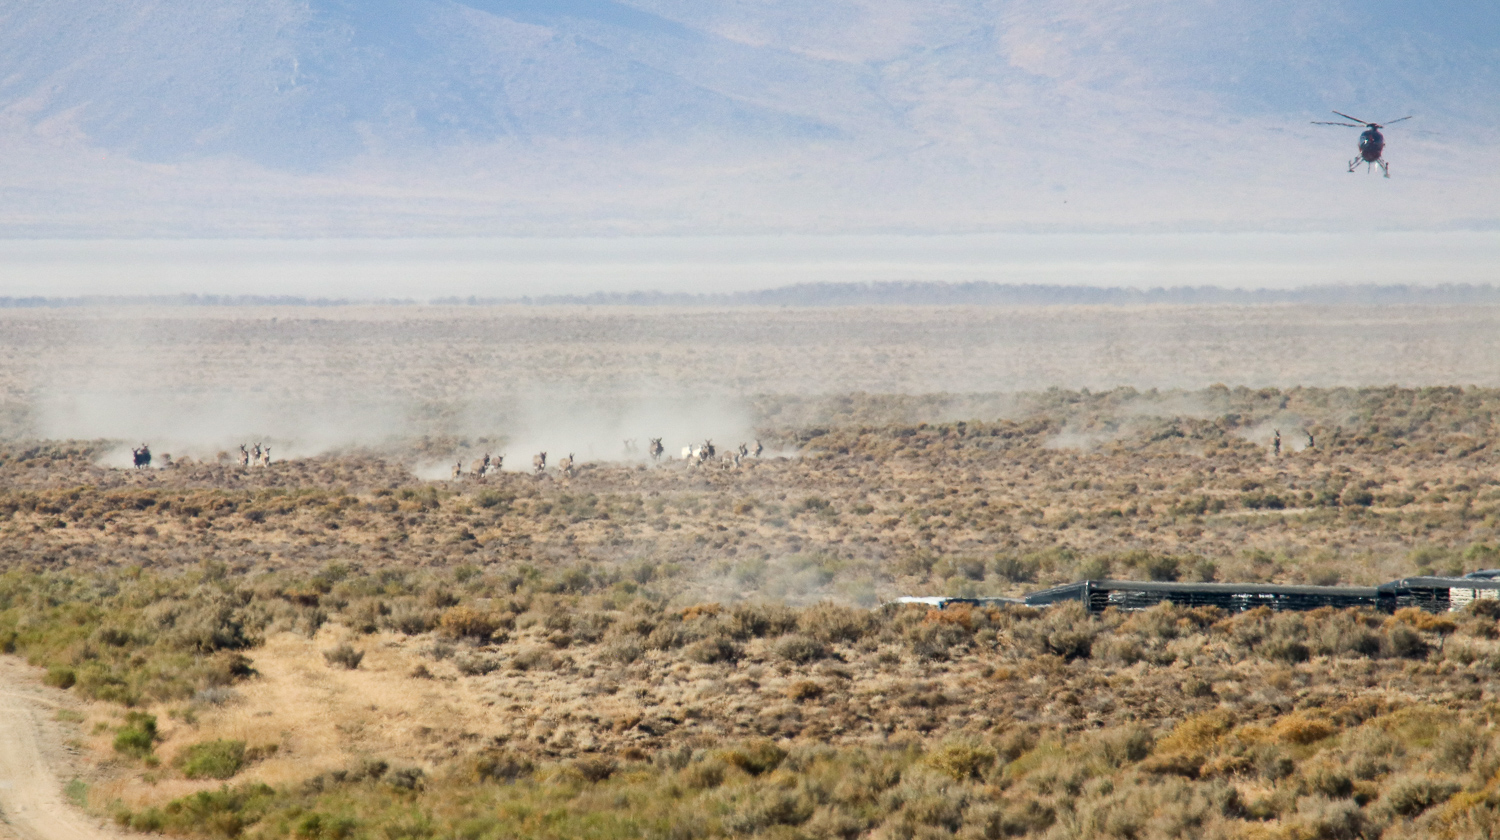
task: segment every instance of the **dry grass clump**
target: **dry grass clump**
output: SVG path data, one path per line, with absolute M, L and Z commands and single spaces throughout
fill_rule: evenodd
M 351 670 L 359 668 L 364 656 L 364 652 L 356 649 L 346 643 L 324 652 L 323 656 L 329 667 L 336 666 Z
M 438 622 L 437 626 L 441 634 L 449 638 L 458 639 L 466 639 L 481 643 L 489 642 L 499 628 L 498 622 L 493 618 L 467 606 L 453 606 L 444 612 Z

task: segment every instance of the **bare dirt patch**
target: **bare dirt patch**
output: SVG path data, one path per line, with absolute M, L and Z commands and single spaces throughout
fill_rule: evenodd
M 81 703 L 62 691 L 41 686 L 39 671 L 10 656 L 0 656 L 0 835 L 25 840 L 116 840 L 120 835 L 96 817 L 86 814 L 68 795 L 82 798 L 84 779 L 98 775 L 92 761 L 71 744 L 77 743 L 77 727 L 58 720 L 59 711 L 64 717 L 81 718 Z

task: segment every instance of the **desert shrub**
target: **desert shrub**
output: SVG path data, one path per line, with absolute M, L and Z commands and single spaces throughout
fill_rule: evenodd
M 933 660 L 946 659 L 953 648 L 966 643 L 972 638 L 971 625 L 967 627 L 962 621 L 949 620 L 954 616 L 943 610 L 929 610 L 921 622 L 908 626 L 905 631 L 904 638 L 913 654 L 922 659 Z
M 1227 634 L 1230 644 L 1244 653 L 1284 662 L 1304 662 L 1310 657 L 1312 650 L 1308 643 L 1309 631 L 1307 614 L 1294 612 L 1276 613 L 1265 607 L 1259 607 L 1221 621 L 1217 629 Z
M 1147 554 L 1133 565 L 1151 581 L 1175 581 L 1180 577 L 1182 563 L 1179 558 L 1167 555 Z
M 177 646 L 206 653 L 222 650 L 237 650 L 249 647 L 256 643 L 246 625 L 245 617 L 239 606 L 227 597 L 215 594 L 207 597 L 204 603 L 179 615 L 174 622 L 171 635 L 173 641 Z
M 234 740 L 217 740 L 191 744 L 178 755 L 176 764 L 188 779 L 228 779 L 235 775 L 246 763 L 246 745 L 244 741 Z
M 524 755 L 505 750 L 488 750 L 469 759 L 467 766 L 469 775 L 478 782 L 495 781 L 511 781 L 528 776 L 534 771 L 535 767 L 532 761 Z
M 774 788 L 756 797 L 740 800 L 724 819 L 724 826 L 735 834 L 748 835 L 762 834 L 778 826 L 799 826 L 812 816 L 814 805 L 810 799 L 793 791 L 781 791 Z
M 558 658 L 549 650 L 539 647 L 531 647 L 522 650 L 512 657 L 510 665 L 512 669 L 520 671 L 547 671 L 557 669 L 559 662 Z
M 1272 729 L 1276 736 L 1284 742 L 1297 745 L 1306 745 L 1322 740 L 1336 733 L 1337 729 L 1330 721 L 1302 712 L 1294 712 L 1278 720 Z
M 1287 507 L 1287 501 L 1275 493 L 1259 491 L 1243 493 L 1240 499 L 1240 504 L 1247 509 L 1260 509 L 1281 510 Z
M 438 623 L 439 632 L 446 637 L 456 639 L 468 639 L 478 642 L 488 642 L 498 628 L 494 619 L 467 606 L 454 606 L 442 613 Z
M 1307 786 L 1313 793 L 1332 799 L 1341 799 L 1350 797 L 1354 791 L 1353 780 L 1344 768 L 1323 765 L 1304 770 L 1303 775 Z
M 386 603 L 378 598 L 364 598 L 353 603 L 344 613 L 344 619 L 350 629 L 363 634 L 371 634 L 378 630 L 382 619 L 389 614 L 390 610 Z
M 323 652 L 324 661 L 331 667 L 337 666 L 350 670 L 357 669 L 362 661 L 365 652 L 356 649 L 345 643 Z
M 1007 762 L 1013 761 L 1036 747 L 1038 740 L 1038 734 L 1034 728 L 1026 727 L 1016 727 L 1007 730 L 994 740 L 994 745 L 1000 757 Z
M 980 778 L 997 763 L 997 754 L 994 749 L 981 745 L 963 742 L 952 742 L 943 745 L 928 754 L 924 760 L 926 764 L 957 781 Z
M 1056 809 L 1029 797 L 1019 802 L 1009 802 L 1002 806 L 973 806 L 963 816 L 964 832 L 974 831 L 959 836 L 989 838 L 1014 837 L 1043 832 L 1052 827 L 1056 820 Z
M 1261 655 L 1272 660 L 1293 663 L 1299 663 L 1308 661 L 1311 655 L 1311 650 L 1302 640 L 1277 637 L 1268 640 L 1258 649 Z
M 503 493 L 493 490 L 483 490 L 474 496 L 474 502 L 482 508 L 490 509 L 499 507 L 503 510 L 508 508 L 515 498 L 513 494 Z
M 1356 803 L 1338 797 L 1310 796 L 1299 800 L 1296 813 L 1286 819 L 1288 831 L 1287 836 L 1313 838 L 1320 840 L 1352 840 L 1372 836 L 1368 818 L 1363 810 Z
M 572 768 L 586 780 L 592 783 L 597 783 L 608 779 L 613 776 L 618 769 L 618 764 L 614 761 L 606 758 L 594 756 L 575 760 L 572 764 Z
M 657 650 L 673 650 L 683 646 L 692 640 L 692 635 L 686 631 L 680 621 L 666 621 L 654 627 L 646 637 L 644 641 L 647 648 Z
M 1163 601 L 1147 609 L 1131 613 L 1119 628 L 1120 632 L 1134 633 L 1149 639 L 1169 640 L 1174 639 L 1184 632 L 1196 629 L 1186 617 L 1187 610 L 1169 602 Z
M 63 689 L 73 688 L 77 681 L 76 671 L 72 668 L 60 665 L 53 665 L 48 667 L 47 671 L 44 677 L 44 684 Z
M 1032 583 L 1036 581 L 1040 564 L 1036 558 L 1028 557 L 1018 557 L 1010 555 L 998 555 L 990 562 L 990 567 L 994 574 L 1004 580 L 1017 583 Z
M 594 643 L 602 639 L 614 621 L 608 614 L 594 611 L 584 611 L 574 616 L 570 629 L 571 635 L 578 641 L 588 643 Z
M 1484 735 L 1467 726 L 1460 726 L 1449 729 L 1441 734 L 1433 745 L 1432 756 L 1432 763 L 1435 768 L 1446 772 L 1459 773 L 1468 772 L 1476 756 L 1482 753 L 1489 743 Z
M 1379 625 L 1373 616 L 1354 610 L 1328 611 L 1316 612 L 1317 620 L 1315 630 L 1309 641 L 1313 652 L 1321 655 L 1336 656 L 1353 655 L 1367 657 L 1379 656 L 1381 649 L 1381 636 L 1374 628 Z
M 1139 726 L 1127 726 L 1118 729 L 1102 732 L 1098 736 L 1096 742 L 1099 754 L 1112 766 L 1120 766 L 1141 761 L 1150 754 L 1154 746 L 1154 739 L 1149 730 Z
M 113 743 L 113 748 L 117 752 L 137 758 L 145 758 L 152 754 L 158 735 L 156 718 L 152 715 L 133 711 L 126 714 L 123 725 L 116 730 L 116 736 Z
M 1094 640 L 1098 632 L 1098 624 L 1089 616 L 1081 603 L 1071 601 L 1066 603 L 1049 607 L 1039 621 L 1029 622 L 1029 631 L 1018 635 L 1029 635 L 1039 652 L 1059 656 L 1067 660 L 1090 657 Z
M 391 786 L 401 790 L 419 790 L 424 786 L 425 772 L 419 768 L 412 767 L 392 769 L 385 776 L 384 781 Z
M 640 658 L 644 651 L 641 645 L 633 640 L 626 638 L 624 639 L 616 639 L 604 645 L 599 654 L 601 660 L 618 664 L 628 664 Z
M 1386 631 L 1381 642 L 1381 651 L 1383 655 L 1396 658 L 1423 659 L 1429 654 L 1430 647 L 1417 630 L 1405 623 L 1393 622 Z
M 1378 805 L 1381 810 L 1404 817 L 1411 817 L 1447 800 L 1460 790 L 1462 786 L 1452 779 L 1428 774 L 1405 774 L 1385 782 Z
M 809 637 L 825 644 L 846 643 L 856 642 L 875 627 L 876 621 L 869 611 L 847 607 L 828 602 L 823 602 L 803 610 L 797 620 L 797 625 L 801 632 Z
M 775 770 L 787 758 L 787 752 L 768 740 L 756 740 L 721 750 L 718 757 L 725 762 L 740 769 L 753 776 L 757 776 Z
M 730 633 L 736 638 L 742 639 L 779 636 L 798 628 L 798 615 L 792 610 L 782 605 L 758 604 L 739 604 L 730 610 L 726 626 Z
M 811 680 L 800 680 L 791 684 L 786 691 L 786 696 L 793 701 L 800 702 L 817 699 L 823 696 L 826 690 L 822 684 Z
M 391 607 L 390 613 L 380 620 L 382 625 L 391 630 L 407 635 L 417 635 L 431 630 L 437 623 L 439 615 L 436 611 L 424 608 L 409 600 L 405 600 Z
M 792 663 L 803 665 L 825 658 L 829 655 L 829 650 L 824 644 L 812 638 L 802 635 L 790 635 L 778 641 L 774 647 L 774 651 L 777 656 Z
M 140 831 L 165 833 L 175 835 L 198 835 L 214 837 L 238 837 L 248 825 L 256 824 L 276 803 L 277 791 L 264 784 L 247 784 L 236 788 L 222 787 L 218 790 L 202 791 L 173 801 L 162 809 L 150 808 L 134 813 L 122 808 L 114 813 L 117 824 Z
M 465 656 L 455 659 L 454 663 L 459 672 L 467 676 L 482 676 L 498 670 L 500 666 L 499 660 L 493 657 L 475 656 Z
M 717 758 L 693 763 L 682 770 L 681 777 L 685 785 L 691 790 L 710 790 L 718 787 L 725 781 L 726 764 Z
M 1091 655 L 1102 660 L 1129 666 L 1147 657 L 1147 651 L 1139 639 L 1133 636 L 1111 634 L 1095 641 L 1091 648 Z
M 949 776 L 935 772 L 916 772 L 904 774 L 898 786 L 887 794 L 887 802 L 897 810 L 886 822 L 882 828 L 908 836 L 924 828 L 938 828 L 946 834 L 954 832 L 962 826 L 964 809 L 969 805 L 970 794 L 968 786 L 954 782 Z
M 1230 732 L 1235 723 L 1235 717 L 1227 711 L 1215 710 L 1183 719 L 1166 737 L 1157 741 L 1155 749 L 1158 753 L 1205 751 L 1210 749 L 1225 735 Z
M 685 653 L 688 658 L 694 661 L 706 664 L 737 661 L 741 655 L 742 651 L 732 640 L 726 637 L 717 635 L 698 642 L 688 647 Z

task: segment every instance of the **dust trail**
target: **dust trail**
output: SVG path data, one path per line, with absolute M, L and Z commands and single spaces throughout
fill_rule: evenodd
M 651 438 L 662 438 L 666 458 L 677 457 L 683 447 L 713 441 L 719 452 L 728 452 L 741 442 L 754 444 L 752 413 L 743 402 L 727 397 L 696 395 L 683 390 L 651 396 L 615 396 L 561 393 L 547 396 L 533 395 L 519 404 L 510 427 L 505 430 L 505 470 L 531 470 L 531 454 L 546 451 L 552 463 L 571 452 L 578 461 L 648 461 L 647 448 Z
M 270 444 L 275 458 L 305 457 L 348 446 L 379 444 L 411 430 L 406 409 L 391 403 L 329 399 L 315 403 L 291 403 L 263 395 L 223 390 L 193 394 L 108 390 L 89 390 L 50 395 L 38 402 L 35 424 L 41 436 L 54 439 L 119 440 L 125 443 L 102 458 L 106 466 L 130 466 L 130 445 L 148 442 L 154 453 L 210 459 L 220 452 L 237 453 L 240 444 Z

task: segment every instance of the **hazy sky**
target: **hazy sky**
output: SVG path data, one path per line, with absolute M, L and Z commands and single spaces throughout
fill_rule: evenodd
M 1493 232 L 1500 226 L 1500 4 L 1455 0 L 1216 0 L 820 0 L 271 0 L 250 4 L 221 0 L 0 0 L 0 239 L 88 242 L 0 247 L 0 294 L 189 291 L 334 294 L 500 294 L 623 287 L 740 288 L 811 279 L 990 279 L 1082 283 L 1277 285 L 1372 279 L 1429 282 L 1492 280 Z M 1309 124 L 1335 108 L 1375 121 L 1416 114 L 1387 133 L 1393 179 L 1346 171 L 1358 131 Z

